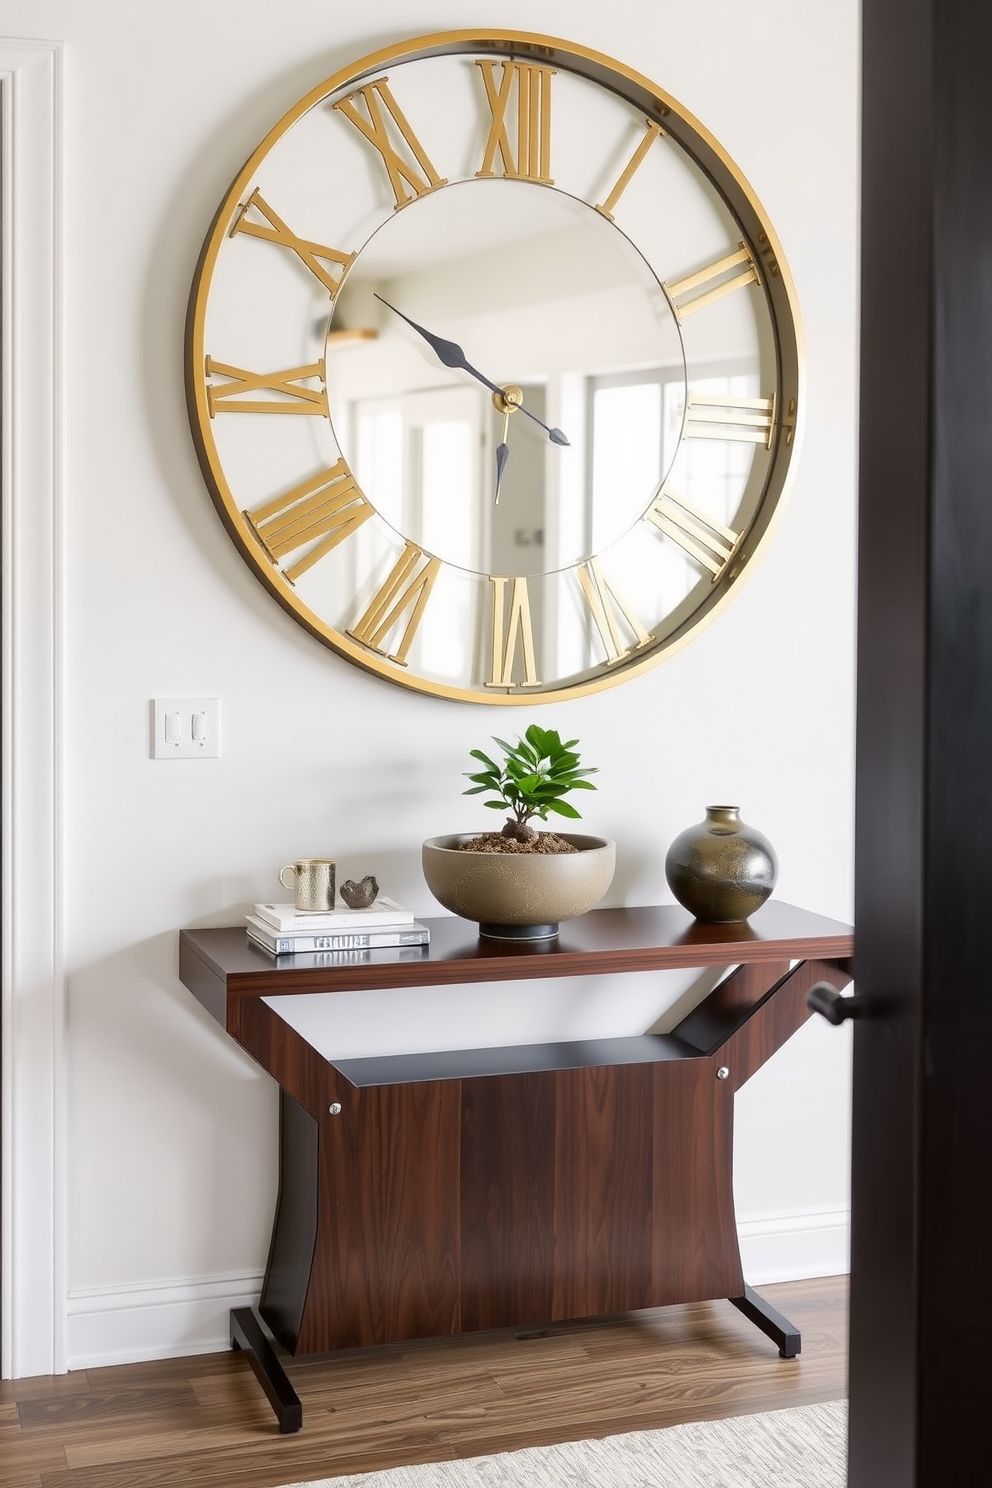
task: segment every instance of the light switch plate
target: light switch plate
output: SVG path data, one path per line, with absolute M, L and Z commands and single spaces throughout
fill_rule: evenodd
M 220 757 L 220 699 L 216 697 L 202 698 L 171 698 L 155 699 L 152 704 L 152 743 L 151 754 L 153 759 L 203 759 Z

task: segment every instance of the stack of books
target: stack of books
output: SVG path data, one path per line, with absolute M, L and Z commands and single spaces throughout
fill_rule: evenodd
M 342 907 L 323 913 L 299 913 L 293 904 L 256 904 L 254 912 L 246 915 L 247 933 L 250 940 L 271 954 L 279 955 L 323 951 L 345 951 L 425 945 L 429 943 L 429 929 L 414 919 L 413 912 L 381 893 L 370 908 L 354 910 Z

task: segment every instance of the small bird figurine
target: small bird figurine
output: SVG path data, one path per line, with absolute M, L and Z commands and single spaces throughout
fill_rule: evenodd
M 340 894 L 346 905 L 352 909 L 362 909 L 370 907 L 378 895 L 379 887 L 376 878 L 372 875 L 366 875 L 359 883 L 349 879 L 340 886 Z

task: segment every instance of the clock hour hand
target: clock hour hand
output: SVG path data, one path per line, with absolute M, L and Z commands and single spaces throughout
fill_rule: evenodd
M 498 504 L 499 500 L 502 479 L 509 456 L 509 448 L 507 442 L 510 415 L 519 405 L 515 399 L 511 400 L 508 389 L 506 393 L 498 398 L 494 395 L 493 401 L 497 408 L 501 407 L 504 415 L 501 441 L 496 450 L 496 478 L 494 504 Z M 514 388 L 513 392 L 519 395 L 519 390 Z
M 434 335 L 388 302 L 376 293 L 374 297 L 399 316 L 427 341 L 444 366 L 457 370 L 463 370 L 496 395 L 502 396 L 503 388 L 486 377 L 468 361 L 463 350 L 457 343 Z M 520 403 L 520 410 L 545 431 L 552 442 L 560 446 L 569 446 L 569 441 L 561 430 L 549 426 Z
M 502 479 L 509 456 L 509 446 L 504 442 L 497 447 L 496 454 L 496 465 L 497 469 L 494 504 L 498 504 Z

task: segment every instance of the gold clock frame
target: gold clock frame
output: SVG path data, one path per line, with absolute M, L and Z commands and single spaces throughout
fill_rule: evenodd
M 497 706 L 541 704 L 590 695 L 644 674 L 681 648 L 720 613 L 752 569 L 773 528 L 792 482 L 805 410 L 805 377 L 803 335 L 795 288 L 779 244 L 754 191 L 716 139 L 670 95 L 640 73 L 602 53 L 562 39 L 518 31 L 461 29 L 409 39 L 367 54 L 310 89 L 269 131 L 237 174 L 216 213 L 197 262 L 187 312 L 185 340 L 186 398 L 193 438 L 205 482 L 224 525 L 257 578 L 296 621 L 341 657 L 395 684 L 437 697 Z M 738 220 L 770 303 L 777 358 L 772 466 L 758 508 L 739 541 L 730 568 L 708 599 L 694 609 L 682 626 L 649 648 L 596 676 L 554 688 L 510 687 L 506 692 L 469 690 L 404 672 L 395 662 L 325 623 L 299 597 L 273 564 L 257 536 L 248 532 L 211 438 L 207 387 L 201 371 L 205 364 L 204 328 L 209 285 L 219 250 L 257 167 L 280 138 L 321 99 L 348 84 L 358 85 L 390 64 L 464 53 L 554 65 L 618 94 L 670 135 L 710 180 Z M 779 445 L 785 445 L 789 458 L 782 458 Z

